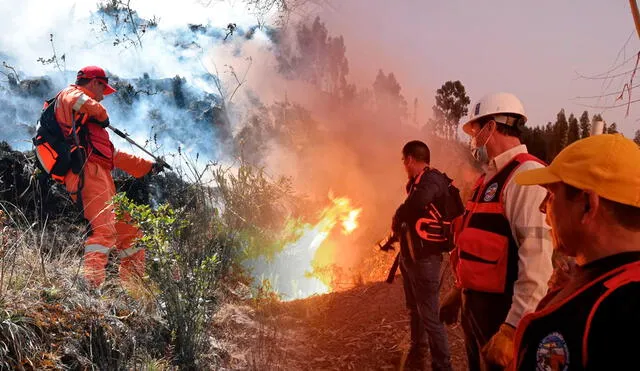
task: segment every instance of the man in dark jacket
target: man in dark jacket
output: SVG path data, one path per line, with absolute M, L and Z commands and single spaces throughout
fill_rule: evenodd
M 401 247 L 400 252 L 400 267 L 403 277 L 407 308 L 409 308 L 411 332 L 411 345 L 405 367 L 423 369 L 427 343 L 432 354 L 432 369 L 437 370 L 451 370 L 450 352 L 445 328 L 439 319 L 439 283 L 442 258 L 442 240 L 441 227 L 437 222 L 438 207 L 443 204 L 449 180 L 445 175 L 430 167 L 430 152 L 428 146 L 419 140 L 406 143 L 402 151 L 402 160 L 409 179 L 406 187 L 408 196 L 395 213 L 392 224 L 393 233 L 399 237 Z
M 640 346 L 640 231 L 640 148 L 631 140 L 619 134 L 601 134 L 579 140 L 562 150 L 548 167 L 522 172 L 514 180 L 522 185 L 539 185 L 547 189 L 547 197 L 540 207 L 552 229 L 554 247 L 562 253 L 575 258 L 578 267 L 575 275 L 561 288 L 548 293 L 539 304 L 535 312 L 523 317 L 518 325 L 515 338 L 515 357 L 511 370 L 638 370 L 638 350 Z

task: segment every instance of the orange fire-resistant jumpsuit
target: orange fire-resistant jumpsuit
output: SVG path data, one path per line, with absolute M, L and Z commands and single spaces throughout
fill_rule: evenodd
M 87 161 L 81 173 L 75 175 L 71 170 L 66 176 L 64 182 L 74 201 L 78 201 L 78 187 L 82 185 L 79 194 L 84 216 L 91 224 L 91 233 L 85 242 L 84 259 L 84 275 L 89 284 L 97 288 L 105 281 L 105 270 L 110 250 L 114 248 L 119 252 L 120 262 L 119 276 L 123 282 L 127 282 L 134 276 L 142 276 L 144 269 L 145 250 L 132 247 L 132 242 L 140 233 L 136 227 L 121 221 L 116 222 L 113 207 L 108 204 L 117 191 L 110 171 L 116 167 L 139 179 L 152 169 L 152 162 L 138 157 L 115 150 L 106 129 L 91 120 L 104 121 L 108 118 L 106 110 L 98 101 L 94 100 L 90 91 L 80 86 L 72 85 L 59 93 L 55 108 L 55 116 L 65 134 L 71 132 L 73 120 L 86 126 Z

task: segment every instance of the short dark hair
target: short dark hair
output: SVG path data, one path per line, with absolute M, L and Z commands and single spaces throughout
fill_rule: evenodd
M 603 197 L 600 197 L 601 202 L 605 209 L 610 211 L 615 221 L 624 228 L 633 231 L 640 232 L 640 208 L 631 205 L 627 205 L 607 199 Z M 565 187 L 565 194 L 569 200 L 575 200 L 583 191 L 578 188 L 572 186 L 565 183 L 563 183 Z
M 514 125 L 508 125 L 500 123 L 496 121 L 496 129 L 498 132 L 504 135 L 509 136 L 520 138 L 523 132 L 524 121 L 521 117 L 516 115 L 504 114 L 505 116 L 514 118 L 515 120 Z M 494 116 L 488 116 L 478 120 L 481 129 L 483 127 L 492 120 L 496 120 Z
M 416 161 L 422 161 L 426 163 L 430 163 L 430 151 L 428 146 L 422 141 L 414 140 L 406 143 L 402 150 L 402 154 L 406 157 L 409 156 L 413 157 Z
M 88 84 L 92 79 L 86 78 L 81 78 L 77 79 L 75 84 L 79 86 L 84 86 Z

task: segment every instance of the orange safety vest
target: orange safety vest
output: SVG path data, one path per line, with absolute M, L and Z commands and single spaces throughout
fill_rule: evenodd
M 71 135 L 74 121 L 79 122 L 77 129 L 79 132 L 82 127 L 86 127 L 86 139 L 88 147 L 88 161 L 95 162 L 110 169 L 113 169 L 113 161 L 114 147 L 106 130 L 99 125 L 87 119 L 94 118 L 99 121 L 105 121 L 108 117 L 106 110 L 101 104 L 90 97 L 88 91 L 79 86 L 72 85 L 60 91 L 55 104 L 55 115 L 65 136 Z
M 513 285 L 518 275 L 518 246 L 512 234 L 510 223 L 505 214 L 504 203 L 504 188 L 516 169 L 525 161 L 535 161 L 543 164 L 545 163 L 529 153 L 522 153 L 517 155 L 488 181 L 484 183 L 485 175 L 482 175 L 474 187 L 473 194 L 466 206 L 462 229 L 456 240 L 456 261 L 457 284 L 462 288 L 483 292 L 498 293 L 512 293 Z

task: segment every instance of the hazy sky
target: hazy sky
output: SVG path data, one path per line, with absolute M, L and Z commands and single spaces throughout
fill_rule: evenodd
M 370 86 L 379 67 L 395 73 L 410 104 L 418 96 L 423 112 L 430 114 L 436 89 L 448 80 L 462 80 L 473 102 L 490 90 L 514 92 L 524 102 L 531 126 L 553 121 L 561 108 L 579 115 L 586 109 L 591 114 L 601 112 L 608 123 L 616 122 L 625 135 L 630 136 L 640 127 L 640 103 L 631 106 L 629 116 L 625 117 L 626 107 L 608 109 L 584 107 L 580 105 L 607 106 L 623 104 L 615 101 L 616 94 L 630 78 L 640 46 L 627 0 L 502 1 L 422 0 L 313 0 L 324 8 L 316 8 L 331 34 L 344 36 L 351 69 L 349 78 L 360 86 Z M 12 0 L 0 0 L 4 22 L 0 22 L 0 58 L 18 66 L 29 76 L 53 71 L 52 65 L 44 66 L 36 61 L 38 57 L 51 55 L 48 33 L 54 33 L 60 53 L 65 52 L 70 70 L 98 59 L 114 73 L 122 75 L 150 72 L 155 76 L 188 75 L 203 68 L 196 58 L 189 59 L 196 65 L 187 67 L 167 52 L 167 45 L 146 41 L 144 53 L 136 54 L 95 44 L 95 31 L 87 33 L 85 29 L 93 27 L 83 18 L 96 9 L 96 1 L 61 0 L 49 10 L 48 17 L 33 16 L 47 4 L 46 0 L 33 0 L 17 3 Z M 159 16 L 162 31 L 183 28 L 186 23 L 210 23 L 222 28 L 230 21 L 243 25 L 255 24 L 255 17 L 248 13 L 242 0 L 187 0 L 181 3 L 135 0 L 131 3 L 143 17 Z M 612 68 L 616 78 L 588 80 L 577 75 L 602 75 Z M 575 99 L 581 96 L 597 96 L 611 94 L 601 99 Z M 211 51 L 220 53 L 220 47 L 212 44 Z M 632 97 L 640 97 L 640 92 L 632 91 Z
M 536 125 L 555 120 L 557 112 L 562 108 L 579 116 L 586 109 L 590 114 L 601 113 L 607 123 L 615 122 L 625 135 L 631 136 L 640 126 L 640 102 L 631 106 L 629 116 L 625 118 L 626 107 L 612 109 L 590 108 L 579 105 L 606 106 L 624 103 L 612 95 L 599 99 L 575 99 L 581 97 L 619 92 L 630 77 L 636 61 L 635 55 L 640 49 L 640 42 L 635 30 L 629 4 L 627 0 L 515 1 L 486 1 L 358 0 L 334 1 L 320 14 L 331 34 L 344 36 L 353 79 L 361 84 L 373 82 L 378 68 L 395 73 L 410 103 L 416 95 L 430 114 L 435 90 L 448 80 L 461 80 L 473 102 L 488 91 L 509 91 L 520 97 L 528 114 L 530 124 Z M 618 67 L 610 75 L 626 73 L 616 78 L 592 80 L 580 78 L 578 74 L 603 76 L 613 67 Z M 640 91 L 632 91 L 632 97 L 640 97 Z

